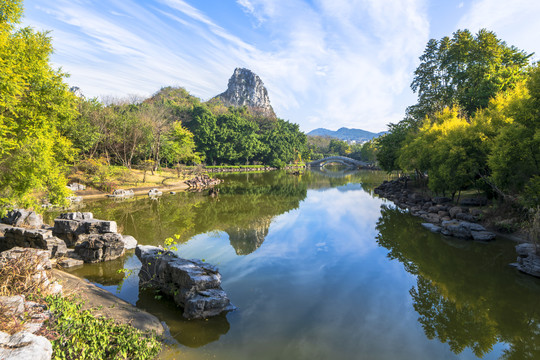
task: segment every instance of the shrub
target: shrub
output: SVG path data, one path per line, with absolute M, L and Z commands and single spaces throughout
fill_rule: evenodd
M 45 300 L 54 316 L 49 321 L 49 330 L 54 334 L 52 342 L 54 359 L 154 359 L 160 351 L 162 346 L 160 341 L 156 337 L 154 333 L 141 331 L 129 325 L 117 324 L 111 319 L 93 316 L 92 310 L 82 310 L 82 303 L 71 297 L 47 296 Z

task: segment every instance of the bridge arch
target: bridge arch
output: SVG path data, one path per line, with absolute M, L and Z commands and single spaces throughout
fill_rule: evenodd
M 309 167 L 323 167 L 330 163 L 339 163 L 349 167 L 364 167 L 369 165 L 368 163 L 350 158 L 342 156 L 332 156 L 322 159 L 310 162 L 306 164 Z

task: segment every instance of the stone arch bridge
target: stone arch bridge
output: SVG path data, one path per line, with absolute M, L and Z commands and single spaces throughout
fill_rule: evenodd
M 330 163 L 339 163 L 346 166 L 351 167 L 365 167 L 370 165 L 369 163 L 342 156 L 331 156 L 326 158 L 310 162 L 305 165 L 308 167 L 323 167 Z

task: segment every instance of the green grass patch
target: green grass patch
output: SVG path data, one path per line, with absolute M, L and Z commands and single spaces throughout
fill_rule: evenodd
M 53 315 L 49 323 L 48 330 L 52 336 L 53 352 L 53 359 L 154 359 L 161 350 L 162 345 L 154 333 L 141 331 L 129 325 L 115 323 L 112 319 L 94 316 L 90 310 L 82 310 L 82 303 L 72 297 L 48 296 L 44 299 Z

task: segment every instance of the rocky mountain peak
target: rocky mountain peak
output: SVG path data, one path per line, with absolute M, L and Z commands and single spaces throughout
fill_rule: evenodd
M 250 111 L 258 115 L 269 117 L 275 117 L 275 114 L 271 106 L 267 90 L 259 76 L 252 72 L 251 70 L 243 68 L 236 68 L 228 83 L 228 87 L 225 92 L 217 96 L 226 106 L 232 106 L 236 107 L 247 106 Z

